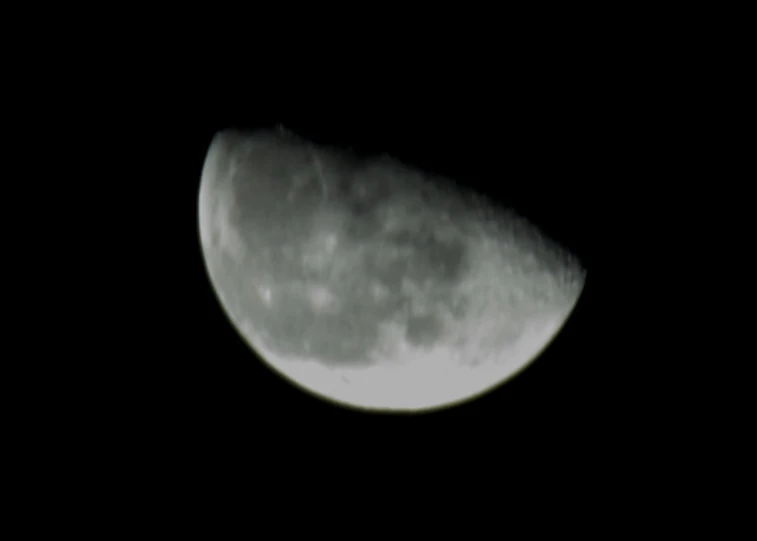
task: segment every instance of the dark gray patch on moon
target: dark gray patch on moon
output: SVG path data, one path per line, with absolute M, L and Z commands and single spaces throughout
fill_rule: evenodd
M 367 266 L 371 269 L 372 275 L 393 292 L 400 290 L 403 280 L 420 285 L 429 280 L 438 290 L 446 290 L 458 284 L 464 278 L 469 267 L 468 248 L 462 240 L 444 240 L 432 235 L 425 236 L 412 230 L 404 230 L 399 234 L 387 235 L 377 241 L 377 248 L 366 255 Z
M 444 326 L 442 321 L 439 317 L 430 314 L 424 315 L 413 316 L 408 320 L 405 331 L 405 337 L 410 344 L 417 347 L 431 346 L 438 342 L 443 336 Z
M 461 302 L 454 298 L 450 288 L 463 278 L 465 250 L 453 243 L 447 247 L 440 241 L 425 243 L 411 236 L 395 246 L 410 250 L 411 256 L 391 258 L 381 253 L 393 244 L 389 240 L 367 252 L 362 266 L 332 285 L 332 290 L 339 302 L 339 309 L 333 313 L 315 310 L 303 296 L 293 293 L 279 298 L 274 306 L 255 319 L 265 330 L 277 352 L 284 356 L 319 358 L 326 364 L 339 365 L 358 365 L 372 362 L 368 354 L 377 348 L 383 339 L 379 323 L 389 320 L 407 321 L 406 338 L 414 345 L 431 346 L 442 334 L 442 320 L 432 315 L 405 319 L 416 297 L 416 291 L 425 291 L 434 295 L 436 307 L 448 305 L 450 311 L 460 310 Z M 300 283 L 305 272 L 295 265 L 288 268 L 281 267 L 276 274 L 277 284 L 286 290 L 286 283 Z M 370 284 L 379 284 L 387 293 L 378 299 L 371 293 Z M 446 263 L 442 265 L 435 254 L 436 250 L 444 253 Z M 412 289 L 408 292 L 407 284 L 412 284 Z

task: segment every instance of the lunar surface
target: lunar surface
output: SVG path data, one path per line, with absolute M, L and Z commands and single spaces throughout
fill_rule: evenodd
M 462 402 L 498 386 L 529 365 L 557 334 L 576 304 L 586 277 L 579 261 L 521 217 L 501 209 L 448 180 L 436 178 L 386 156 L 367 158 L 334 148 L 318 146 L 291 133 L 273 130 L 248 133 L 224 130 L 210 144 L 203 169 L 199 197 L 200 240 L 210 280 L 229 319 L 252 348 L 276 371 L 295 385 L 319 397 L 348 407 L 400 411 L 428 410 Z

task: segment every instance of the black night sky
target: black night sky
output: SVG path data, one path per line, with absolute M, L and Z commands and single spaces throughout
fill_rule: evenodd
M 253 451 L 272 457 L 295 457 L 305 447 L 318 456 L 328 456 L 354 446 L 377 458 L 399 448 L 472 457 L 480 451 L 490 455 L 505 446 L 540 453 L 559 452 L 565 461 L 599 445 L 618 445 L 631 408 L 623 399 L 628 390 L 628 364 L 623 347 L 611 338 L 612 321 L 599 306 L 613 301 L 599 293 L 614 270 L 602 257 L 618 235 L 606 218 L 621 186 L 630 186 L 634 179 L 632 125 L 634 115 L 620 95 L 607 92 L 601 100 L 595 86 L 558 90 L 544 82 L 494 89 L 473 86 L 463 93 L 434 94 L 432 85 L 339 95 L 322 90 L 300 100 L 291 86 L 259 91 L 252 85 L 231 90 L 207 85 L 176 102 L 173 93 L 153 107 L 160 125 L 149 135 L 155 162 L 150 177 L 158 189 L 149 209 L 158 221 L 152 250 L 160 265 L 156 276 L 142 268 L 142 276 L 155 292 L 146 302 L 142 334 L 149 345 L 129 373 L 139 381 L 131 417 L 143 419 L 142 431 L 173 449 L 199 449 L 213 457 Z M 580 258 L 588 272 L 585 288 L 572 316 L 540 359 L 511 381 L 480 398 L 452 408 L 421 414 L 369 414 L 330 404 L 299 390 L 261 363 L 224 314 L 205 269 L 198 236 L 197 197 L 204 156 L 214 133 L 225 128 L 264 129 L 280 125 L 318 143 L 350 147 L 359 153 L 387 153 L 427 171 L 447 175 L 516 209 Z
M 585 32 L 556 13 L 554 30 L 542 28 L 549 9 L 541 5 L 533 28 L 519 35 L 520 19 L 473 11 L 471 27 L 457 30 L 456 21 L 438 23 L 424 10 L 424 20 L 411 24 L 412 44 L 393 44 L 395 29 L 409 13 L 393 14 L 367 51 L 352 47 L 353 37 L 334 36 L 333 52 L 314 51 L 329 35 L 305 15 L 299 21 L 317 35 L 300 39 L 288 20 L 301 8 L 284 3 L 288 16 L 273 20 L 251 4 L 253 16 L 211 5 L 195 26 L 174 9 L 165 21 L 136 9 L 134 26 L 121 11 L 114 11 L 112 24 L 90 24 L 97 38 L 62 24 L 66 39 L 17 41 L 11 54 L 25 71 L 8 79 L 32 104 L 7 99 L 8 117 L 18 115 L 28 126 L 23 136 L 6 131 L 27 146 L 28 156 L 8 156 L 19 169 L 5 176 L 35 192 L 26 200 L 8 197 L 7 206 L 25 213 L 8 232 L 10 239 L 42 222 L 37 238 L 23 243 L 42 254 L 43 264 L 30 264 L 23 254 L 9 253 L 7 267 L 43 273 L 22 287 L 9 280 L 11 293 L 40 293 L 23 317 L 9 312 L 11 320 L 35 331 L 10 358 L 31 369 L 30 389 L 10 414 L 20 420 L 26 409 L 40 412 L 38 424 L 24 422 L 40 465 L 13 471 L 50 471 L 70 477 L 53 494 L 67 501 L 86 475 L 94 479 L 94 500 L 115 491 L 135 500 L 117 507 L 139 514 L 135 504 L 155 497 L 155 513 L 174 505 L 174 494 L 201 501 L 229 495 L 254 516 L 259 498 L 274 502 L 295 523 L 302 507 L 326 505 L 330 530 L 341 525 L 341 501 L 354 498 L 340 487 L 335 498 L 327 490 L 345 482 L 360 487 L 352 504 L 361 506 L 365 494 L 413 510 L 418 499 L 437 494 L 455 503 L 466 499 L 477 517 L 483 499 L 498 506 L 492 517 L 511 516 L 501 497 L 507 490 L 540 510 L 533 496 L 510 490 L 512 477 L 523 477 L 541 496 L 569 477 L 558 500 L 591 516 L 601 515 L 581 499 L 588 485 L 606 509 L 617 504 L 605 495 L 625 492 L 631 523 L 660 479 L 692 449 L 673 445 L 684 422 L 699 428 L 699 411 L 710 409 L 709 386 L 688 388 L 701 396 L 688 402 L 677 399 L 692 358 L 655 343 L 650 319 L 676 323 L 685 308 L 665 295 L 701 254 L 682 253 L 684 271 L 661 264 L 639 232 L 658 239 L 662 252 L 679 245 L 692 226 L 710 227 L 704 204 L 698 224 L 677 218 L 679 206 L 686 206 L 698 175 L 681 173 L 682 163 L 698 164 L 699 106 L 691 92 L 708 77 L 699 73 L 700 56 L 691 56 L 697 84 L 675 81 L 690 42 L 673 38 L 667 55 L 635 24 L 621 37 L 616 28 L 631 9 L 611 19 L 593 8 L 580 15 L 590 28 Z M 569 320 L 538 359 L 508 382 L 472 401 L 430 412 L 391 414 L 355 410 L 309 395 L 277 374 L 256 356 L 223 311 L 205 267 L 199 236 L 198 197 L 203 163 L 211 140 L 221 129 L 274 129 L 280 126 L 319 144 L 345 147 L 363 155 L 388 154 L 422 170 L 451 178 L 517 211 L 578 257 L 587 272 L 585 287 Z M 663 235 L 647 217 L 671 179 L 674 204 L 662 210 L 675 229 Z M 360 4 L 364 19 L 333 18 L 360 34 L 374 13 Z M 59 223 L 37 220 L 41 200 L 63 212 Z M 692 272 L 705 297 L 739 295 L 707 283 Z M 76 202 L 80 209 L 40 187 L 43 179 Z M 731 260 L 718 239 L 709 239 L 715 258 Z M 646 471 L 653 472 L 650 485 L 626 491 Z M 69 298 L 49 304 L 47 290 L 62 289 Z M 420 519 L 446 528 L 446 517 L 432 513 Z M 64 247 L 52 258 L 46 253 L 49 237 Z M 679 476 L 698 483 L 699 463 Z M 718 355 L 699 374 L 717 374 Z M 719 173 L 699 188 L 703 194 L 724 176 Z M 61 338 L 48 336 L 47 327 L 65 328 Z M 696 316 L 709 322 L 719 314 L 702 310 Z M 38 345 L 52 345 L 54 354 L 38 355 Z M 395 525 L 390 512 L 371 517 Z M 28 489 L 47 495 L 46 488 L 29 481 Z M 206 22 L 206 12 L 214 12 L 222 21 Z M 245 30 L 231 30 L 232 19 L 239 19 Z M 670 28 L 687 26 L 677 14 Z M 422 28 L 439 31 L 440 36 L 423 36 Z M 84 301 L 84 292 L 95 299 L 91 309 Z M 77 278 L 69 284 L 59 267 Z M 475 493 L 459 488 L 472 480 Z M 469 33 L 482 37 L 467 47 Z M 694 330 L 685 339 L 698 345 Z M 482 30 L 487 17 L 495 28 Z

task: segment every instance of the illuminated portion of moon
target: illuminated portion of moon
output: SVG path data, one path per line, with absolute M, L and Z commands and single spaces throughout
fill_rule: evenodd
M 428 410 L 462 402 L 497 386 L 528 366 L 558 333 L 572 311 L 584 285 L 585 273 L 577 259 L 544 237 L 528 222 L 456 187 L 385 157 L 367 160 L 328 148 L 320 148 L 293 135 L 269 132 L 249 134 L 223 132 L 210 145 L 203 170 L 199 198 L 200 239 L 210 279 L 231 322 L 267 363 L 291 382 L 319 397 L 351 407 L 400 411 Z

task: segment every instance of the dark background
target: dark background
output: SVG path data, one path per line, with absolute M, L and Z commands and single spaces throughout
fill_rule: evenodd
M 64 24 L 65 41 L 49 37 L 16 46 L 10 57 L 24 69 L 7 86 L 22 95 L 7 102 L 8 114 L 25 124 L 21 138 L 28 155 L 10 156 L 23 185 L 32 189 L 33 217 L 22 203 L 8 206 L 25 214 L 24 227 L 34 223 L 42 201 L 62 215 L 39 235 L 45 248 L 52 236 L 61 249 L 51 256 L 35 242 L 29 251 L 43 252 L 42 276 L 20 292 L 43 290 L 42 301 L 15 318 L 33 330 L 18 353 L 32 375 L 14 414 L 39 410 L 39 420 L 23 424 L 39 460 L 32 469 L 70 474 L 60 489 L 65 500 L 81 481 L 80 464 L 109 491 L 129 480 L 139 501 L 151 494 L 167 503 L 160 489 L 215 498 L 208 485 L 253 501 L 262 495 L 253 480 L 271 479 L 286 490 L 266 499 L 285 509 L 310 506 L 317 498 L 303 495 L 307 472 L 322 476 L 314 491 L 323 493 L 324 482 L 354 480 L 364 496 L 384 474 L 393 486 L 387 501 L 416 504 L 418 488 L 478 507 L 483 498 L 499 503 L 513 477 L 527 478 L 538 493 L 522 499 L 533 504 L 567 477 L 560 499 L 593 513 L 580 496 L 589 477 L 594 498 L 610 509 L 629 482 L 641 489 L 643 502 L 692 449 L 672 445 L 683 421 L 698 426 L 699 418 L 675 394 L 693 357 L 659 347 L 649 329 L 652 316 L 675 323 L 683 309 L 664 293 L 677 279 L 678 269 L 666 271 L 638 235 L 663 190 L 673 192 L 661 210 L 674 231 L 650 231 L 665 251 L 687 236 L 691 222 L 674 218 L 697 180 L 696 170 L 682 178 L 681 164 L 699 164 L 693 143 L 700 135 L 701 90 L 710 79 L 700 68 L 703 59 L 722 62 L 707 43 L 698 50 L 669 30 L 688 27 L 678 12 L 655 31 L 631 22 L 630 14 L 580 14 L 587 28 L 572 25 L 560 14 L 539 16 L 520 34 L 520 19 L 482 14 L 465 31 L 424 20 L 442 36 L 426 36 L 411 27 L 413 53 L 402 44 L 387 53 L 396 26 L 381 27 L 373 56 L 352 45 L 352 37 L 333 36 L 334 52 L 312 54 L 309 45 L 323 45 L 325 30 L 305 19 L 316 35 L 289 42 L 288 20 L 240 18 L 245 29 L 228 28 L 237 14 L 218 10 L 219 22 L 196 25 L 136 13 L 137 25 L 124 24 L 125 13 L 82 33 Z M 211 138 L 219 129 L 269 127 L 281 124 L 312 139 L 395 154 L 424 168 L 457 177 L 513 206 L 578 255 L 588 269 L 587 284 L 573 316 L 547 352 L 518 377 L 480 399 L 446 410 L 422 415 L 369 415 L 331 405 L 297 390 L 259 363 L 223 314 L 204 268 L 197 230 L 197 195 L 203 159 Z M 66 293 L 54 307 L 59 336 L 51 337 L 39 308 L 48 302 L 47 289 Z M 449 493 L 463 477 L 492 495 Z M 655 466 L 647 487 L 633 480 L 648 464 Z M 706 457 L 680 476 L 695 480 Z M 659 367 L 668 364 L 677 377 L 661 381 Z M 630 491 L 632 515 L 620 527 L 636 520 L 636 491 Z M 13 258 L 24 275 L 32 270 L 24 257 Z M 695 24 L 688 31 L 707 34 L 706 25 Z M 342 501 L 324 498 L 338 512 Z M 496 28 L 477 28 L 487 18 Z
M 175 81 L 171 63 L 155 67 L 155 80 L 143 76 L 126 99 L 112 103 L 105 121 L 125 129 L 93 132 L 108 174 L 124 180 L 99 209 L 108 215 L 111 198 L 126 201 L 122 243 L 108 242 L 102 296 L 97 370 L 83 377 L 96 383 L 100 426 L 114 434 L 118 445 L 180 474 L 194 464 L 248 464 L 247 456 L 282 469 L 316 463 L 341 468 L 400 468 L 406 472 L 441 462 L 490 465 L 502 454 L 542 458 L 560 469 L 617 459 L 643 444 L 649 408 L 632 394 L 641 370 L 623 321 L 640 303 L 618 271 L 637 260 L 624 241 L 636 222 L 626 222 L 628 195 L 638 191 L 661 137 L 650 138 L 650 102 L 660 98 L 635 79 L 601 61 L 581 66 L 572 61 L 534 64 L 500 70 L 473 64 L 467 73 L 453 73 L 447 66 L 380 74 L 342 63 L 330 74 L 306 61 L 286 75 L 207 63 L 198 73 L 186 67 Z M 480 398 L 452 408 L 421 414 L 364 413 L 333 405 L 299 390 L 259 362 L 224 314 L 204 267 L 197 222 L 197 198 L 204 156 L 215 133 L 225 128 L 266 129 L 280 125 L 319 143 L 349 146 L 363 153 L 386 152 L 423 169 L 451 176 L 517 210 L 578 256 L 588 271 L 585 288 L 571 319 L 539 359 L 514 379 Z M 111 268 L 126 276 L 117 292 L 122 306 L 113 321 Z M 81 407 L 93 412 L 87 399 Z
M 67 503 L 76 490 L 87 489 L 102 507 L 114 505 L 107 496 L 116 491 L 129 504 L 115 506 L 136 516 L 149 505 L 157 516 L 194 502 L 192 520 L 203 513 L 209 500 L 234 500 L 257 521 L 261 499 L 298 523 L 300 510 L 326 508 L 329 527 L 351 524 L 343 507 L 365 507 L 376 521 L 396 526 L 395 509 L 420 509 L 434 495 L 469 517 L 516 515 L 503 498 L 513 496 L 541 514 L 538 525 L 567 524 L 540 510 L 549 496 L 577 522 L 626 528 L 667 514 L 685 491 L 709 507 L 727 491 L 703 488 L 701 473 L 738 482 L 744 475 L 723 473 L 737 447 L 719 436 L 750 432 L 726 423 L 735 410 L 719 412 L 720 392 L 731 396 L 733 375 L 721 363 L 744 356 L 698 351 L 717 319 L 730 326 L 737 317 L 702 306 L 710 298 L 741 298 L 742 272 L 721 283 L 701 271 L 700 264 L 714 261 L 730 273 L 737 255 L 712 228 L 712 209 L 732 215 L 732 201 L 709 201 L 729 178 L 724 157 L 712 153 L 710 142 L 729 133 L 708 125 L 708 118 L 746 122 L 733 102 L 728 72 L 744 73 L 704 20 L 692 24 L 680 7 L 666 20 L 657 11 L 611 14 L 565 6 L 581 23 L 541 6 L 530 23 L 506 13 L 469 11 L 470 23 L 442 22 L 424 10 L 421 22 L 387 9 L 391 24 L 379 24 L 361 3 L 361 21 L 335 15 L 331 20 L 350 32 L 378 31 L 367 48 L 285 3 L 285 18 L 204 7 L 197 25 L 173 9 L 164 21 L 155 13 L 112 11 L 110 23 L 82 16 L 79 29 L 55 15 L 9 49 L 8 61 L 19 70 L 7 79 L 6 119 L 23 125 L 6 129 L 19 148 L 8 151 L 6 212 L 13 216 L 6 237 L 24 249 L 9 250 L 7 267 L 31 280 L 7 280 L 9 297 L 20 296 L 24 310 L 6 309 L 9 338 L 21 338 L 19 348 L 9 347 L 7 367 L 21 366 L 29 379 L 5 378 L 11 400 L 8 416 L 24 429 L 6 439 L 34 463 L 10 469 L 42 480 L 24 482 L 28 491 Z M 390 415 L 357 412 L 311 397 L 266 369 L 226 318 L 204 269 L 198 234 L 197 199 L 203 159 L 213 135 L 222 128 L 270 128 L 280 124 L 315 141 L 393 154 L 424 169 L 454 177 L 518 210 L 579 256 L 589 273 L 575 312 L 547 351 L 521 375 L 475 401 L 433 413 Z M 421 514 L 424 524 L 447 526 L 447 514 Z M 680 320 L 688 316 L 704 324 L 701 334 Z M 679 504 L 685 524 L 691 522 L 693 507 Z M 18 185 L 30 191 L 28 198 L 9 195 Z M 730 18 L 721 27 L 737 42 Z M 407 43 L 397 36 L 406 21 Z M 76 509 L 95 516 L 88 504 Z M 519 480 L 532 489 L 524 496 Z

